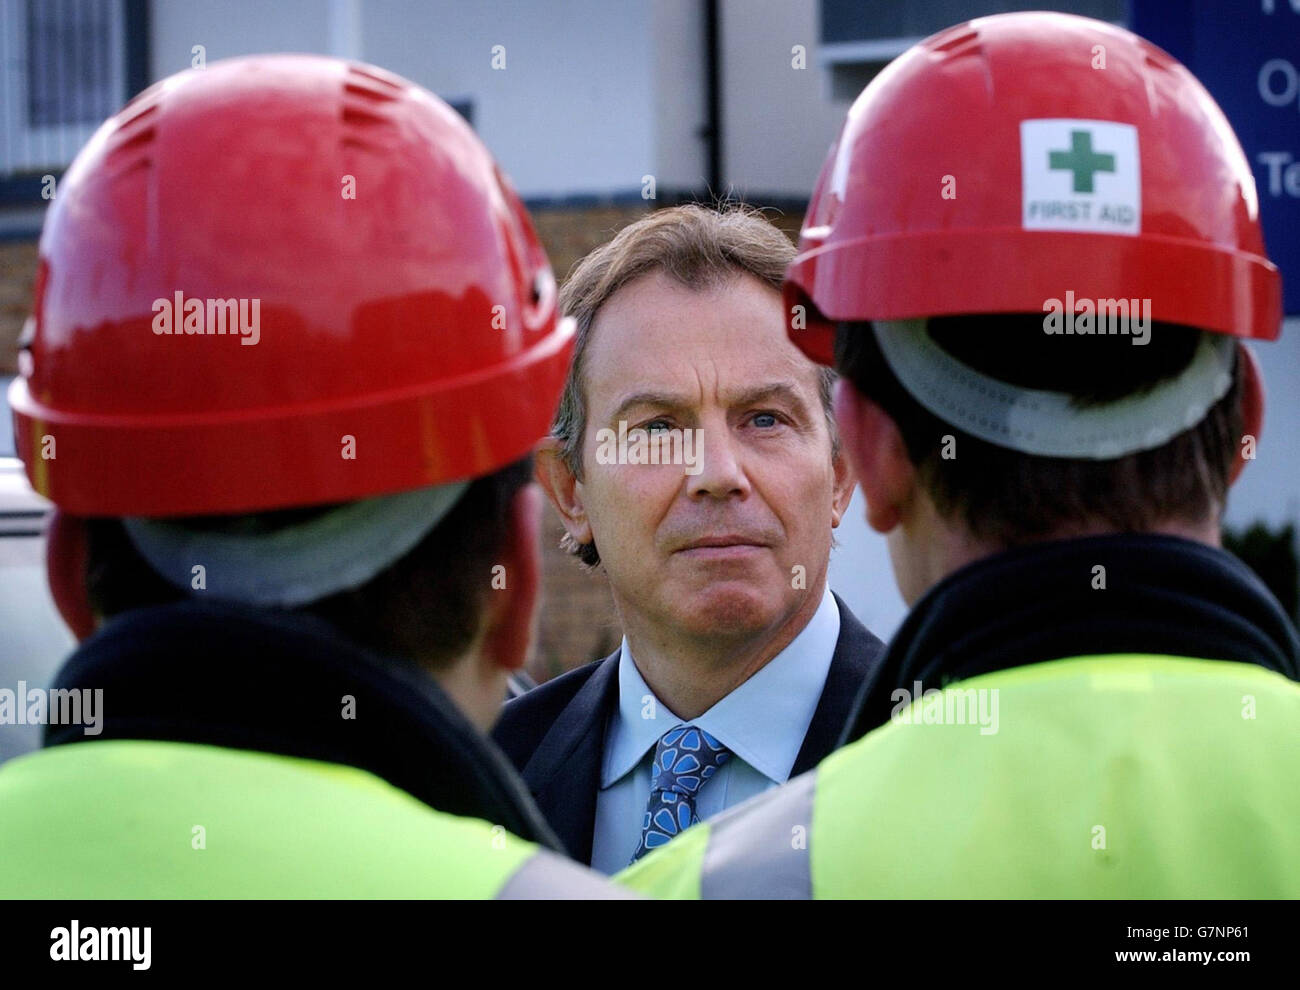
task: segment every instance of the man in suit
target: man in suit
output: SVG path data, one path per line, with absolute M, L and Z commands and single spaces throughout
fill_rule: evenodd
M 810 363 L 787 338 L 779 285 L 794 250 L 783 235 L 758 215 L 740 209 L 721 213 L 691 206 L 656 212 L 626 228 L 574 268 L 560 303 L 579 325 L 574 357 L 552 436 L 539 453 L 537 476 L 565 523 L 567 548 L 585 564 L 605 570 L 625 637 L 613 655 L 569 673 L 509 703 L 495 733 L 572 856 L 612 873 L 690 826 L 816 765 L 836 744 L 860 686 L 877 663 L 883 646 L 826 587 L 832 535 L 850 501 L 854 480 L 839 450 L 830 401 L 833 374 Z

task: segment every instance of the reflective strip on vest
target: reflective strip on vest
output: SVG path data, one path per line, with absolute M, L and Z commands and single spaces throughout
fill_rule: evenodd
M 709 822 L 709 834 L 700 877 L 700 895 L 705 899 L 810 899 L 812 895 L 811 859 L 808 846 L 818 771 L 813 770 L 755 800 L 739 805 Z
M 549 851 L 540 849 L 522 864 L 496 895 L 496 899 L 513 899 L 534 900 L 557 899 L 638 899 L 639 895 L 625 888 L 616 886 L 601 875 Z

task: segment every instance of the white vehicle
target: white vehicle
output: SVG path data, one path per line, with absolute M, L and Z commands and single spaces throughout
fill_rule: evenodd
M 23 697 L 20 687 L 45 688 L 74 645 L 74 638 L 64 624 L 51 597 L 46 580 L 44 528 L 51 504 L 36 494 L 29 485 L 21 462 L 12 456 L 12 449 L 4 448 L 0 455 L 0 689 L 8 689 Z M 24 719 L 6 712 L 0 715 L 0 762 L 39 747 L 42 726 L 21 724 Z M 7 406 L 0 402 L 7 423 Z

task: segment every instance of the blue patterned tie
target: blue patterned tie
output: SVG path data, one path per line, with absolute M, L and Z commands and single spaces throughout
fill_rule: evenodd
M 642 835 L 631 862 L 637 861 L 647 852 L 667 843 L 676 834 L 699 821 L 694 801 L 700 788 L 733 754 L 720 741 L 701 729 L 689 725 L 671 729 L 658 741 L 652 767 L 652 786 L 642 825 Z

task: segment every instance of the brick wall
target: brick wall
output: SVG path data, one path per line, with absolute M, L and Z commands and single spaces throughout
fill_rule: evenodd
M 31 290 L 37 263 L 36 242 L 30 241 L 0 242 L 0 375 L 16 374 L 17 340 L 22 326 L 30 312 Z

